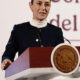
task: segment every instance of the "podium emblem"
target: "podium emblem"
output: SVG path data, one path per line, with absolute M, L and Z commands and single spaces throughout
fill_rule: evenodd
M 60 44 L 53 49 L 51 56 L 51 63 L 54 69 L 55 70 L 57 70 L 55 71 L 63 75 L 69 75 L 75 72 L 79 67 L 79 53 L 77 49 L 73 46 L 68 44 L 63 43 L 61 44 Z

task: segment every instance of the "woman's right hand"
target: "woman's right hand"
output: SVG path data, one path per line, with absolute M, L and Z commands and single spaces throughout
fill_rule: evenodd
M 7 59 L 6 59 L 2 62 L 1 67 L 1 69 L 4 70 L 8 68 L 8 66 L 13 62 L 11 60 Z

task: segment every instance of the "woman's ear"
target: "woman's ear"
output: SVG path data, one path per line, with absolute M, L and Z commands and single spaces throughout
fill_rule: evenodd
M 33 11 L 33 5 L 30 1 L 29 3 L 29 6 L 32 11 Z

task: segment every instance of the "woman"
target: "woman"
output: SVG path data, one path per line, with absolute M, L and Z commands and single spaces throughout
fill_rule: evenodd
M 3 70 L 7 68 L 14 60 L 14 58 L 17 51 L 19 55 L 21 55 L 23 51 L 29 47 L 42 47 L 55 46 L 59 44 L 64 42 L 63 38 L 63 34 L 61 29 L 60 28 L 55 26 L 48 23 L 47 24 L 47 20 L 46 20 L 50 10 L 51 4 L 51 0 L 31 0 L 31 2 L 29 4 L 31 9 L 33 13 L 33 19 L 29 22 L 19 24 L 15 25 L 11 33 L 11 35 L 9 40 L 6 46 L 5 52 L 4 53 L 2 57 L 2 63 L 1 67 Z

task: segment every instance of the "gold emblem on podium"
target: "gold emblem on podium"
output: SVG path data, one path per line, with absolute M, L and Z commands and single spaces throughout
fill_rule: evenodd
M 51 63 L 54 69 L 59 73 L 64 75 L 68 75 L 73 73 L 78 69 L 79 65 L 79 53 L 77 49 L 73 46 L 68 44 L 63 43 L 59 45 L 54 48 L 51 55 Z

